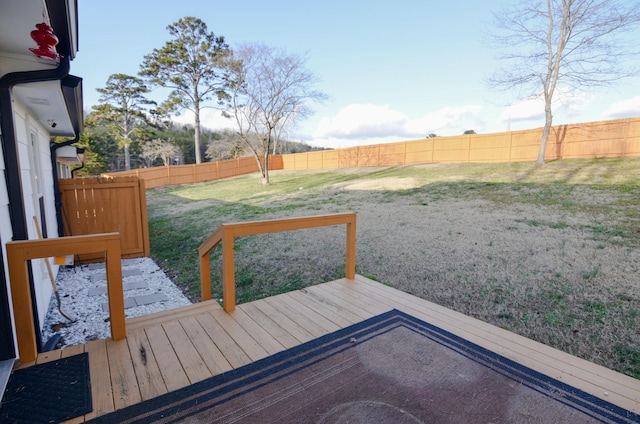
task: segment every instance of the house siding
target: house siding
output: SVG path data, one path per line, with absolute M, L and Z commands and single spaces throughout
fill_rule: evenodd
M 36 146 L 40 167 L 38 174 L 41 178 L 42 196 L 44 200 L 45 210 L 44 216 L 40 218 L 41 226 L 45 221 L 47 228 L 52 229 L 48 232 L 48 236 L 57 236 L 57 226 L 55 216 L 55 209 L 52 184 L 50 151 L 49 146 L 49 134 L 42 126 L 38 125 L 23 106 L 16 102 L 14 112 L 16 139 L 18 143 L 18 150 L 25 210 L 29 239 L 37 239 L 38 235 L 33 217 L 36 216 L 40 217 L 37 189 L 35 185 L 33 164 L 31 159 L 35 156 L 30 146 L 31 134 L 36 134 Z M 53 291 L 44 259 L 31 260 L 35 291 L 35 298 L 38 311 L 39 327 L 43 327 Z M 57 267 L 54 266 L 54 276 L 57 272 Z
M 13 233 L 9 208 L 9 204 L 8 189 L 5 176 L 5 171 L 4 154 L 1 142 L 0 145 L 0 240 L 2 244 L 0 250 L 3 259 L 2 263 L 7 264 L 7 260 L 5 243 L 13 238 Z M 12 328 L 15 328 L 15 325 L 11 295 L 9 284 L 7 282 L 7 295 Z M 8 271 L 7 267 L 3 267 L 2 272 L 4 273 L 5 281 L 9 281 Z M 14 348 L 17 352 L 17 345 L 14 337 Z

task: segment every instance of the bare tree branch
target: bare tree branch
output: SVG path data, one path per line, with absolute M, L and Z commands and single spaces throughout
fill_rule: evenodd
M 494 14 L 494 32 L 488 41 L 500 52 L 499 59 L 505 64 L 488 79 L 489 86 L 504 90 L 518 89 L 521 97 L 543 97 L 545 106 L 545 123 L 539 151 L 538 164 L 544 164 L 544 153 L 553 119 L 552 110 L 553 97 L 559 87 L 569 87 L 576 90 L 588 90 L 598 86 L 609 86 L 629 76 L 637 74 L 637 69 L 628 59 L 638 55 L 633 42 L 623 35 L 640 24 L 640 9 L 631 2 L 616 0 L 522 0 L 518 5 L 505 8 Z
M 255 157 L 262 176 L 263 185 L 269 183 L 268 165 L 270 148 L 276 144 L 280 135 L 299 120 L 312 114 L 308 103 L 322 101 L 327 97 L 324 93 L 313 88 L 316 80 L 313 74 L 305 69 L 305 59 L 262 44 L 248 44 L 239 48 L 235 53 L 233 60 L 229 61 L 230 89 L 233 117 L 237 124 L 239 136 Z

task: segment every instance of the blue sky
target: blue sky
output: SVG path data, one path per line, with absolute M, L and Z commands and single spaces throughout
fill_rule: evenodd
M 315 114 L 301 123 L 288 134 L 290 139 L 327 147 L 340 147 L 421 138 L 430 133 L 443 136 L 460 134 L 469 129 L 485 133 L 541 127 L 544 123 L 542 103 L 520 102 L 514 94 L 495 92 L 486 85 L 485 79 L 498 65 L 495 52 L 483 43 L 482 35 L 490 30 L 491 12 L 514 1 L 500 0 L 449 2 L 405 0 L 244 1 L 192 0 L 169 1 L 113 0 L 106 2 L 79 0 L 79 52 L 72 64 L 72 73 L 83 78 L 85 109 L 99 102 L 96 88 L 103 87 L 111 74 L 122 73 L 136 75 L 143 57 L 169 40 L 166 26 L 185 16 L 195 16 L 204 21 L 210 31 L 223 36 L 231 47 L 249 42 L 260 42 L 307 58 L 307 67 L 319 80 L 316 87 L 328 94 L 329 100 L 314 107 Z M 554 124 L 561 124 L 640 116 L 640 75 L 613 88 L 595 90 L 587 93 L 559 92 L 566 106 L 554 111 Z M 212 109 L 206 109 L 202 125 L 214 128 L 232 125 Z M 157 91 L 150 96 L 159 101 L 164 100 L 164 93 Z M 183 116 L 180 120 L 191 122 L 191 117 Z M 640 29 L 633 34 L 640 40 Z

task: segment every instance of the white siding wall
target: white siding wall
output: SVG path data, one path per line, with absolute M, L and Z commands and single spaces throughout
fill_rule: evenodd
M 48 233 L 48 238 L 54 238 L 58 237 L 58 231 L 55 207 L 54 187 L 53 174 L 50 145 L 50 138 L 49 134 L 41 130 L 40 133 L 40 154 L 42 170 L 42 175 L 45 210 L 45 216 Z M 53 260 L 51 260 L 52 265 L 53 267 Z
M 2 150 L 2 146 L 0 143 L 0 238 L 2 241 L 1 252 L 5 266 L 0 272 L 4 272 L 5 276 L 5 281 L 9 282 L 8 269 L 6 266 L 7 262 L 6 249 L 5 243 L 11 240 L 13 236 L 10 218 L 9 205 L 8 191 L 5 176 L 5 170 L 4 155 Z M 15 330 L 15 323 L 13 317 L 13 309 L 11 299 L 11 293 L 9 285 L 7 288 L 12 325 Z M 15 349 L 17 353 L 17 344 L 15 344 Z
M 33 217 L 40 216 L 39 207 L 37 199 L 37 190 L 34 178 L 33 160 L 34 154 L 39 155 L 40 169 L 38 174 L 42 180 L 46 212 L 42 220 L 46 219 L 48 228 L 55 231 L 49 231 L 49 236 L 57 236 L 57 230 L 55 226 L 55 210 L 52 187 L 49 142 L 49 135 L 45 128 L 39 125 L 29 115 L 27 111 L 16 102 L 14 116 L 22 183 L 25 209 L 29 239 L 37 239 L 38 235 Z M 32 265 L 40 327 L 43 325 L 53 291 L 44 259 L 32 260 Z M 37 144 L 37 152 L 33 152 L 31 148 L 31 134 L 36 134 Z M 54 275 L 58 269 L 54 268 Z

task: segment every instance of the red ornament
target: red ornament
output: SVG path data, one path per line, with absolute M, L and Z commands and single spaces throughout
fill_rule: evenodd
M 52 28 L 44 22 L 35 25 L 37 29 L 32 31 L 31 32 L 31 38 L 38 44 L 38 48 L 30 48 L 29 50 L 33 52 L 38 58 L 55 59 L 62 57 L 52 49 L 58 44 L 58 38 L 53 32 Z

